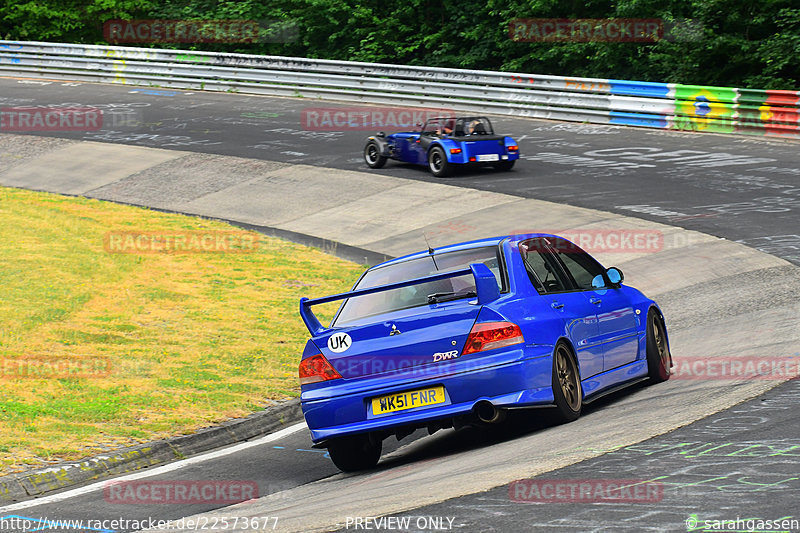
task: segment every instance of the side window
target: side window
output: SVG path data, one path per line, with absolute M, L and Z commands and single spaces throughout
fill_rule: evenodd
M 577 246 L 563 239 L 552 239 L 552 247 L 565 267 L 576 287 L 582 290 L 593 289 L 592 280 L 598 275 L 602 275 L 604 271 L 603 266 L 586 252 Z
M 544 239 L 532 239 L 519 244 L 520 252 L 531 282 L 538 292 L 558 292 L 567 290 L 567 284 L 560 269 L 548 247 L 548 242 Z

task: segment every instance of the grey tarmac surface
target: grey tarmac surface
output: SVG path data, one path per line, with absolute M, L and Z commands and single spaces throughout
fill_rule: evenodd
M 311 449 L 308 429 L 304 427 L 284 437 L 221 457 L 212 457 L 184 468 L 149 476 L 149 469 L 140 473 L 147 475 L 146 482 L 173 486 L 182 482 L 220 482 L 243 487 L 257 487 L 253 496 L 283 498 L 289 489 L 337 474 L 338 470 L 331 462 L 325 450 Z M 90 527 L 64 527 L 70 520 L 119 520 L 117 527 L 110 527 L 110 522 L 104 529 L 116 531 L 135 531 L 150 519 L 165 521 L 224 507 L 224 503 L 212 501 L 192 504 L 157 501 L 129 503 L 116 497 L 124 492 L 112 492 L 110 480 L 90 484 L 91 490 L 81 493 L 81 489 L 71 489 L 28 501 L 0 507 L 0 532 L 18 532 L 40 530 L 53 532 L 66 531 L 91 531 Z M 13 517 L 30 520 L 31 528 L 16 527 L 9 520 L 4 527 L 2 520 Z M 387 441 L 384 448 L 390 453 L 406 442 Z M 167 501 L 166 488 L 158 496 Z M 421 437 L 424 433 L 418 432 L 408 440 Z
M 487 169 L 464 173 L 446 180 L 435 180 L 425 168 L 391 162 L 373 174 L 456 185 L 620 213 L 687 228 L 736 241 L 800 264 L 800 142 L 745 136 L 728 136 L 500 117 L 492 117 L 496 131 L 513 135 L 518 140 L 523 159 L 514 171 L 501 175 Z M 46 106 L 69 104 L 98 107 L 104 111 L 104 128 L 98 131 L 37 133 L 57 137 L 235 156 L 348 170 L 366 170 L 361 154 L 365 137 L 379 129 L 394 131 L 390 126 L 356 131 L 323 131 L 322 121 L 316 121 L 318 130 L 304 129 L 304 115 L 322 109 L 387 109 L 319 101 L 103 85 L 0 79 L 0 105 L 4 107 L 37 105 Z
M 797 483 L 800 478 L 800 441 L 797 437 L 797 405 L 800 398 L 800 380 L 791 380 L 756 398 L 674 431 L 547 474 L 395 515 L 393 524 L 408 523 L 406 530 L 413 533 L 433 530 L 432 524 L 457 531 L 488 532 L 528 531 L 535 532 L 581 531 L 595 533 L 610 531 L 625 533 L 670 531 L 800 531 L 800 517 L 797 511 Z M 386 527 L 389 522 L 367 521 L 365 516 L 352 516 L 339 531 L 356 531 L 356 524 L 376 526 L 375 531 L 397 531 Z M 788 520 L 783 527 L 759 525 L 758 520 Z M 595 480 L 627 480 L 627 484 L 616 482 L 617 489 L 597 484 Z M 463 442 L 440 442 L 440 446 L 463 446 Z M 722 521 L 740 521 L 723 527 Z
M 386 238 L 369 241 L 364 233 L 350 233 L 348 243 L 395 255 L 419 241 L 419 225 L 433 230 L 432 238 L 450 242 L 474 236 L 485 226 L 495 229 L 503 225 L 490 219 L 497 212 L 513 215 L 517 230 L 528 212 L 538 228 L 560 229 L 561 219 L 545 215 L 553 206 L 536 200 L 588 207 L 688 228 L 735 240 L 798 264 L 798 144 L 752 138 L 700 135 L 498 118 L 495 127 L 516 136 L 526 159 L 507 175 L 486 171 L 462 173 L 448 180 L 432 180 L 425 169 L 391 163 L 374 175 L 387 185 L 387 197 L 417 200 L 415 215 L 426 219 L 398 236 L 396 225 L 404 223 L 390 218 L 374 227 Z M 581 420 L 568 426 L 549 427 L 536 418 L 520 419 L 512 431 L 448 431 L 408 442 L 384 458 L 376 471 L 358 476 L 343 476 L 312 462 L 313 475 L 302 474 L 309 457 L 302 454 L 279 459 L 289 472 L 300 472 L 288 487 L 261 502 L 220 509 L 214 516 L 235 512 L 246 517 L 281 512 L 280 530 L 327 530 L 362 508 L 366 514 L 404 511 L 459 495 L 504 485 L 510 480 L 549 472 L 559 476 L 563 467 L 645 439 L 697 419 L 685 414 L 705 410 L 707 415 L 765 391 L 773 384 L 762 382 L 732 385 L 671 381 L 659 387 L 634 389 L 592 406 Z M 206 213 L 213 208 L 240 215 L 239 221 L 270 226 L 269 216 L 245 201 L 222 205 L 186 194 L 213 195 L 215 191 L 186 189 L 186 185 L 215 186 L 213 181 L 182 182 L 181 168 L 193 160 L 186 151 L 261 159 L 275 178 L 263 183 L 249 182 L 232 171 L 229 187 L 258 192 L 303 184 L 297 179 L 310 175 L 318 186 L 331 169 L 365 171 L 360 154 L 366 132 L 327 132 L 302 130 L 301 115 L 305 107 L 336 107 L 330 103 L 92 85 L 36 84 L 0 79 L 0 106 L 74 103 L 97 106 L 118 112 L 114 129 L 57 136 L 76 141 L 95 141 L 157 148 L 152 168 L 98 187 L 97 174 L 83 177 L 79 168 L 69 169 L 59 187 L 97 187 L 95 196 L 187 212 Z M 616 256 L 633 283 L 658 299 L 667 313 L 675 353 L 718 354 L 745 346 L 744 355 L 792 354 L 797 351 L 796 316 L 785 312 L 797 307 L 797 270 L 782 262 L 759 258 L 729 242 L 713 241 L 691 233 L 698 241 L 660 252 L 661 264 L 651 258 Z M 35 148 L 46 141 L 31 137 L 32 148 L 14 151 L 12 161 L 0 157 L 5 179 L 29 179 L 22 171 L 59 147 Z M 29 507 L 23 511 L 54 511 L 88 519 L 115 510 L 98 506 L 101 493 L 72 505 Z M 425 182 L 442 192 L 442 184 L 485 191 L 487 195 L 453 194 L 437 204 L 419 200 L 425 189 L 396 178 Z M 342 216 L 334 200 L 348 191 L 331 181 L 323 190 L 303 190 L 307 202 L 332 202 L 324 218 Z M 267 486 L 274 481 L 263 460 L 235 455 L 220 463 L 229 480 L 257 460 Z M 206 511 L 200 508 L 151 506 L 131 511 L 131 516 L 173 517 Z M 273 214 L 285 230 L 313 234 L 313 213 L 292 220 L 289 212 Z M 581 225 L 634 223 L 572 209 Z M 795 509 L 791 493 L 774 491 L 775 508 Z M 752 327 L 781 341 L 771 347 L 767 337 L 754 343 Z M 780 438 L 799 440 L 796 426 L 788 425 Z M 127 127 L 119 116 L 139 117 L 141 125 Z M 194 480 L 214 469 L 181 472 Z M 153 168 L 175 167 L 160 181 Z M 466 198 L 471 206 L 460 212 L 453 206 Z M 735 429 L 728 428 L 722 437 L 734 443 Z M 716 472 L 727 476 L 730 466 L 717 463 Z M 370 187 L 378 182 L 347 173 Z M 107 158 L 131 153 L 109 149 Z M 715 324 L 721 324 L 726 335 L 714 334 Z M 108 168 L 108 161 L 97 161 L 95 169 Z M 235 170 L 257 163 L 238 162 Z M 503 521 L 509 532 L 519 527 Z M 208 164 L 211 155 L 196 156 Z M 736 303 L 746 293 L 746 304 Z

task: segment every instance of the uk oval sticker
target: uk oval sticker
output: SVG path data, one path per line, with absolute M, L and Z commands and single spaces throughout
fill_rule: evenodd
M 345 352 L 350 346 L 352 342 L 351 338 L 348 333 L 343 332 L 333 334 L 328 340 L 327 343 L 329 350 L 335 353 Z

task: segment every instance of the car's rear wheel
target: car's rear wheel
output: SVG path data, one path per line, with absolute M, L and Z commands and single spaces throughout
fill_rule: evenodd
M 651 383 L 659 383 L 667 380 L 670 376 L 671 355 L 669 351 L 665 329 L 663 321 L 657 312 L 652 308 L 648 314 L 647 322 L 646 353 L 648 368 L 648 373 Z
M 444 177 L 450 175 L 452 169 L 450 164 L 447 159 L 443 149 L 441 147 L 435 146 L 430 151 L 428 155 L 428 163 L 430 170 L 435 177 Z
M 373 439 L 367 434 L 362 434 L 333 439 L 328 446 L 328 452 L 334 464 L 341 470 L 345 472 L 351 472 L 373 468 L 378 462 L 380 458 L 382 447 L 382 443 Z
M 509 160 L 511 161 L 505 160 L 507 161 L 502 161 L 494 164 L 494 168 L 499 171 L 509 171 L 514 167 L 516 160 Z
M 377 169 L 381 168 L 385 165 L 387 158 L 381 154 L 381 150 L 376 142 L 370 140 L 367 144 L 364 150 L 364 158 L 366 163 L 370 168 Z
M 553 359 L 552 386 L 555 402 L 556 419 L 560 422 L 570 422 L 580 417 L 582 402 L 582 391 L 579 371 L 572 352 L 566 344 L 562 342 L 555 347 Z

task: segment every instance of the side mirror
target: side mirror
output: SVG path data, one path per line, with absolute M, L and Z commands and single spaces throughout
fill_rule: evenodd
M 616 285 L 621 284 L 624 279 L 624 275 L 620 269 L 616 267 L 609 267 L 606 271 L 606 276 L 611 284 Z
M 592 288 L 599 290 L 611 287 L 619 286 L 624 278 L 622 271 L 616 267 L 610 267 L 602 274 L 595 276 L 592 280 Z

